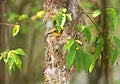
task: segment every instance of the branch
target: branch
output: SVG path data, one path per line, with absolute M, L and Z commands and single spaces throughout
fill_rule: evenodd
M 14 24 L 4 23 L 0 23 L 0 25 L 4 25 L 14 27 L 16 25 Z

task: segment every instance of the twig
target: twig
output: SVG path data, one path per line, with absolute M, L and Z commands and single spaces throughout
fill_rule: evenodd
M 12 26 L 12 27 L 16 25 L 13 24 L 5 23 L 0 23 L 0 25 Z

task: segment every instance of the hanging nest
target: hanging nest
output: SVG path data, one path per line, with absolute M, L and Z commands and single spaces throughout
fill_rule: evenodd
M 44 70 L 45 80 L 44 84 L 70 84 L 70 79 L 72 76 L 75 70 L 73 66 L 68 70 L 66 68 L 66 59 L 67 51 L 63 51 L 63 47 L 67 40 L 71 38 L 78 39 L 79 39 L 84 43 L 85 40 L 83 34 L 79 32 L 78 33 L 77 24 L 85 24 L 84 15 L 83 17 L 83 12 L 80 7 L 77 0 L 47 0 L 45 1 L 43 6 L 46 13 L 42 21 L 46 23 L 46 30 L 45 34 L 46 46 L 45 63 Z M 71 14 L 73 20 L 69 22 L 65 22 L 65 24 L 63 30 L 57 35 L 58 34 L 54 35 L 53 33 L 58 32 L 56 28 L 56 23 L 54 22 L 52 22 L 52 17 L 57 14 L 60 10 L 62 8 L 66 8 L 68 14 Z

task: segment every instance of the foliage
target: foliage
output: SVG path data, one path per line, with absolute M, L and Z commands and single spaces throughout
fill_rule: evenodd
M 21 72 L 22 70 L 22 62 L 19 56 L 25 56 L 26 55 L 24 51 L 22 49 L 18 48 L 19 49 L 11 50 L 7 50 L 3 52 L 0 53 L 0 61 L 3 60 L 6 65 L 7 63 L 8 68 L 8 72 L 10 76 L 14 70 L 15 72 L 15 68 L 18 68 Z M 11 26 L 13 26 L 12 31 L 12 36 L 14 37 L 18 34 L 20 29 L 20 25 L 18 24 L 14 25 L 14 26 L 11 24 L 3 23 L 3 24 Z M 24 17 L 23 14 L 20 18 L 22 19 Z M 13 19 L 12 17 L 11 21 Z
M 80 71 L 81 68 L 85 68 L 84 69 L 87 73 L 92 62 L 92 55 L 89 53 L 85 51 L 84 52 L 81 46 L 81 42 L 78 41 L 80 40 L 69 39 L 65 45 L 64 46 L 64 50 L 66 50 L 67 48 L 68 52 L 66 60 L 66 65 L 68 69 L 72 66 L 72 63 L 74 65 L 77 71 Z
M 86 72 L 92 72 L 93 69 L 95 65 L 96 60 L 99 59 L 100 59 L 101 54 L 103 51 L 104 39 L 103 35 L 101 35 L 97 38 L 96 43 L 96 50 L 94 54 L 91 54 L 87 51 L 83 49 L 82 48 L 82 42 L 80 40 L 68 39 L 68 40 L 64 46 L 64 50 L 67 50 L 68 51 L 66 59 L 66 65 L 68 69 L 73 65 L 74 65 L 77 71 L 80 71 L 83 67 Z M 110 45 L 109 50 L 109 54 L 110 58 L 109 58 L 112 65 L 114 64 L 116 59 L 117 59 L 117 57 L 120 52 L 119 53 L 120 47 L 120 39 L 114 36 L 113 37 L 114 44 L 112 44 L 112 43 L 108 41 L 108 42 Z M 110 31 L 114 31 L 117 25 L 117 17 L 115 9 L 111 8 L 108 8 L 106 12 L 107 13 L 107 17 L 109 26 L 112 30 Z M 83 32 L 85 36 L 88 43 L 91 41 L 92 28 L 91 26 L 87 26 L 79 24 L 77 25 L 79 32 Z M 93 17 L 95 17 L 99 16 L 102 12 L 99 10 L 95 10 L 93 13 Z M 117 46 L 112 46 L 115 44 Z M 109 40 L 111 39 L 106 38 Z M 101 33 L 100 31 L 99 33 Z
M 95 10 L 93 13 L 93 17 L 96 17 L 100 15 L 101 13 L 101 11 L 99 10 Z
M 111 30 L 114 31 L 117 26 L 118 22 L 118 21 L 115 9 L 113 8 L 107 8 L 106 13 L 107 11 L 107 19 L 109 28 L 113 29 Z
M 26 55 L 23 50 L 19 48 L 20 49 L 11 50 L 7 50 L 1 53 L 0 60 L 3 60 L 6 65 L 7 63 L 9 75 L 11 75 L 12 72 L 15 71 L 16 66 L 21 72 L 22 70 L 22 62 L 19 56 L 25 56 Z
M 20 29 L 20 24 L 19 26 L 18 24 L 13 27 L 12 35 L 13 37 L 17 35 L 18 34 Z
M 55 16 L 56 18 L 57 19 L 53 18 L 54 20 L 52 21 L 56 20 L 56 24 L 59 34 L 63 29 L 65 27 L 63 27 L 66 21 L 71 21 L 72 19 L 70 14 L 65 14 L 67 10 L 68 9 L 61 9 L 61 11 Z
M 83 68 L 86 72 L 92 72 L 92 71 L 94 68 L 96 61 L 96 60 L 100 59 L 101 53 L 103 52 L 104 38 L 103 36 L 99 30 L 99 32 L 97 32 L 101 34 L 100 36 L 95 39 L 97 39 L 95 43 L 96 45 L 96 49 L 94 54 L 92 54 L 86 50 L 84 50 L 82 46 L 82 42 L 80 40 L 71 38 L 72 39 L 68 39 L 68 40 L 64 46 L 63 50 L 69 52 L 67 53 L 66 62 L 67 69 L 68 69 L 72 66 L 74 66 L 77 71 L 79 71 Z M 65 26 L 66 21 L 72 21 L 72 19 L 71 14 L 67 14 L 67 9 L 64 8 L 60 10 L 57 14 L 52 17 L 52 21 L 56 23 L 56 26 L 59 33 L 64 29 L 64 24 Z M 115 9 L 111 8 L 107 8 L 106 11 L 108 24 L 110 29 L 111 28 L 112 30 L 110 31 L 114 31 L 117 25 L 117 17 Z M 115 37 L 113 37 L 114 42 L 113 46 L 115 44 L 116 46 L 115 47 L 111 46 L 112 44 L 112 43 L 108 41 L 108 42 L 110 45 L 110 55 L 108 56 L 110 56 L 109 60 L 110 59 L 111 64 L 115 64 L 114 63 L 119 53 L 119 47 L 120 49 L 119 42 L 119 38 Z M 80 33 L 82 33 L 83 32 L 86 38 L 87 42 L 88 43 L 92 42 L 91 41 L 93 26 L 89 25 L 88 26 L 80 24 L 78 24 L 77 27 Z M 103 12 L 99 10 L 96 10 L 92 12 L 92 14 L 93 18 L 97 17 L 101 14 L 103 13 Z M 40 17 L 38 18 L 42 18 L 45 13 L 45 11 L 39 11 L 39 15 Z M 93 23 L 95 27 L 97 26 Z M 33 17 L 39 16 L 37 15 Z M 106 39 L 110 40 L 109 38 Z M 89 17 L 88 17 L 89 19 L 91 18 Z M 93 37 L 94 39 L 96 38 L 94 37 Z

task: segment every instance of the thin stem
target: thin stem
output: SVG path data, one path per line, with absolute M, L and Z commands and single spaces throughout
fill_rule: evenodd
M 89 19 L 94 25 L 98 31 L 103 37 L 104 35 L 103 34 L 97 25 L 92 19 L 85 11 L 82 7 L 81 10 L 82 8 L 83 12 Z
M 101 31 L 99 27 L 97 25 L 88 14 L 88 12 L 87 14 L 83 8 L 81 8 L 85 14 L 93 24 L 97 29 L 98 31 L 102 36 L 103 38 L 104 36 L 104 35 Z M 107 40 L 107 44 L 108 43 L 114 48 L 118 50 L 115 45 Z
M 0 25 L 12 26 L 12 27 L 16 25 L 13 24 L 5 23 L 0 23 Z

